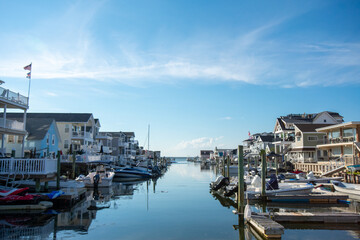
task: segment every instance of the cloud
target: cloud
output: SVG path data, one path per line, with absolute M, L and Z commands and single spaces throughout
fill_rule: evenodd
M 47 91 L 44 93 L 48 96 L 55 97 L 59 95 L 53 92 Z
M 227 117 L 223 117 L 219 119 L 221 120 L 232 120 L 232 117 L 228 116 Z
M 184 141 L 182 141 L 176 145 L 175 150 L 195 149 L 205 148 L 209 148 L 211 149 L 215 147 L 216 145 L 220 146 L 221 145 L 219 142 L 222 138 L 223 140 L 223 136 L 218 137 L 214 138 L 203 137 L 195 139 Z
M 279 17 L 263 25 L 259 25 L 253 28 L 237 32 L 235 36 L 199 37 L 194 34 L 183 45 L 177 42 L 165 48 L 156 43 L 150 44 L 145 49 L 139 40 L 124 33 L 116 32 L 111 33 L 115 43 L 109 46 L 98 37 L 99 33 L 94 26 L 96 17 L 101 14 L 103 2 L 95 4 L 73 4 L 61 15 L 57 15 L 30 30 L 32 34 L 21 34 L 10 32 L 0 35 L 0 43 L 2 55 L 0 62 L 0 71 L 4 77 L 19 77 L 24 75 L 22 68 L 29 61 L 33 61 L 33 71 L 32 75 L 34 79 L 88 79 L 99 82 L 108 81 L 135 85 L 139 83 L 155 82 L 170 83 L 177 81 L 222 81 L 241 82 L 258 85 L 274 85 L 288 88 L 295 87 L 306 87 L 318 85 L 360 84 L 360 42 L 341 43 L 336 41 L 321 42 L 309 40 L 302 42 L 291 41 L 274 34 L 286 30 L 281 27 L 294 16 Z M 9 46 L 7 50 L 2 46 Z

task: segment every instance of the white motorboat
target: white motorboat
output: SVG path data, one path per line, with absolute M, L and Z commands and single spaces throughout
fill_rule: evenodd
M 298 183 L 299 184 L 293 183 L 276 183 L 276 188 L 270 183 L 266 183 L 267 190 L 265 191 L 267 196 L 286 195 L 305 195 L 311 193 L 314 187 L 312 184 Z M 261 178 L 257 175 L 252 179 L 251 184 L 247 184 L 245 194 L 250 199 L 256 199 L 261 193 Z M 237 184 L 231 184 L 227 187 L 224 196 L 231 196 L 237 192 Z M 275 179 L 276 181 L 276 176 Z
M 360 186 L 359 184 L 355 184 L 345 183 L 338 181 L 331 181 L 336 191 L 340 192 L 354 196 L 355 196 L 358 198 L 360 198 Z
M 287 183 L 329 183 L 334 180 L 337 181 L 339 181 L 343 179 L 342 177 L 322 177 L 318 178 L 314 176 L 313 172 L 309 172 L 309 174 L 305 178 L 297 174 L 295 179 L 285 179 L 284 182 Z
M 76 180 L 84 183 L 86 188 L 99 187 L 109 187 L 112 185 L 112 181 L 115 175 L 114 171 L 113 170 L 109 168 L 105 168 L 104 165 L 99 165 L 95 168 L 97 169 L 93 172 L 91 172 L 86 176 L 80 175 Z

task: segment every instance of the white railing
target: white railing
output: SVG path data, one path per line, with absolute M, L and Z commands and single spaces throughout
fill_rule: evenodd
M 10 101 L 24 106 L 28 106 L 28 98 L 18 93 L 16 93 L 7 89 L 0 87 L 0 98 L 2 98 Z
M 18 122 L 20 121 L 6 119 L 5 125 L 4 123 L 4 119 L 2 118 L 0 118 L 0 127 L 4 127 L 8 129 L 24 131 L 25 130 L 24 127 L 24 123 L 22 122 Z
M 83 138 L 93 138 L 93 134 L 89 132 L 86 132 L 83 131 L 79 132 L 72 132 L 73 139 L 74 138 L 80 137 Z
M 56 173 L 57 171 L 57 160 L 55 159 L 0 159 L 0 174 L 43 174 Z

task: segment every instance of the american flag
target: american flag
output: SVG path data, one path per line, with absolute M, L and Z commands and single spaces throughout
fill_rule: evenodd
M 31 71 L 32 63 L 24 67 L 24 70 L 28 70 Z

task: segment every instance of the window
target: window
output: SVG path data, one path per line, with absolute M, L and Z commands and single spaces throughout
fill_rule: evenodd
M 49 137 L 50 137 L 48 132 L 46 139 L 46 144 L 49 145 Z
M 339 138 L 340 136 L 340 131 L 339 130 L 337 131 L 332 132 L 332 138 Z
M 326 123 L 326 119 L 324 119 L 324 123 Z
M 323 155 L 325 158 L 328 154 L 327 150 L 323 150 Z
M 22 143 L 23 141 L 23 136 L 18 136 L 17 139 L 17 143 Z
M 340 147 L 336 147 L 332 149 L 332 154 L 335 155 L 341 155 L 341 148 Z
M 69 148 L 69 144 L 68 140 L 64 140 L 64 147 L 65 149 Z
M 68 133 L 69 131 L 69 124 L 66 124 L 65 127 L 65 133 Z
M 353 153 L 351 145 L 350 147 L 344 147 L 344 155 L 352 155 Z
M 343 132 L 343 137 L 354 137 L 353 129 L 351 128 L 347 129 L 344 129 Z
M 318 137 L 316 136 L 308 136 L 308 140 L 311 141 L 317 141 L 318 139 Z
M 321 150 L 317 150 L 317 156 L 320 157 L 321 155 Z
M 53 133 L 52 138 L 52 145 L 55 145 L 55 135 Z
M 15 141 L 15 136 L 13 135 L 8 135 L 8 143 L 14 143 Z
M 296 140 L 296 141 L 300 141 L 301 139 L 301 137 L 297 137 Z

